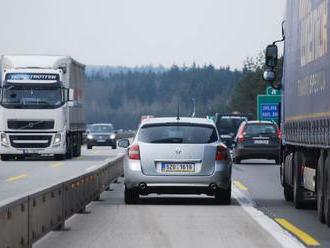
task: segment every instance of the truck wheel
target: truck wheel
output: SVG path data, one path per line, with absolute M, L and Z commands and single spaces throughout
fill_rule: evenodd
M 125 191 L 124 196 L 126 205 L 127 204 L 135 204 L 137 203 L 139 199 L 139 195 L 138 191 L 134 188 L 135 189 L 127 189 L 125 186 Z
M 115 142 L 116 143 L 112 145 L 112 149 L 117 149 L 117 143 Z
M 294 160 L 293 165 L 294 169 L 293 191 L 293 201 L 296 209 L 300 209 L 304 208 L 305 203 L 304 200 L 304 190 L 301 185 L 301 175 L 300 175 L 303 159 L 303 153 L 298 151 L 294 153 Z
M 7 154 L 1 154 L 1 160 L 4 161 L 9 161 L 11 158 L 11 156 Z
M 286 177 L 285 172 L 287 167 L 292 168 L 292 164 L 291 167 L 289 163 L 292 163 L 292 160 L 290 155 L 289 155 L 285 157 L 284 162 L 281 166 L 280 173 L 281 183 L 283 187 L 283 191 L 285 200 L 289 202 L 292 202 L 294 198 L 292 187 L 289 186 L 288 182 L 286 182 Z
M 230 205 L 231 203 L 231 183 L 229 187 L 230 188 L 223 190 L 225 189 L 217 189 L 217 191 L 215 193 L 215 200 L 217 204 L 226 205 Z
M 325 179 L 324 186 L 324 211 L 323 209 L 325 222 L 330 228 L 330 156 L 327 156 L 327 157 L 324 169 L 324 181 Z
M 324 165 L 325 161 L 324 158 L 324 154 L 325 153 L 321 152 L 318 161 L 317 170 L 317 174 L 316 178 L 317 182 L 316 188 L 317 186 L 317 211 L 319 220 L 321 223 L 325 223 L 324 208 L 324 192 L 325 186 L 324 181 Z
M 92 149 L 92 146 L 91 145 L 87 145 L 87 149 Z
M 72 159 L 73 155 L 73 148 L 72 139 L 70 135 L 67 135 L 67 139 L 66 142 L 67 140 L 66 153 L 66 158 L 68 159 Z
M 54 156 L 55 160 L 60 161 L 65 160 L 66 156 L 65 154 L 55 154 Z

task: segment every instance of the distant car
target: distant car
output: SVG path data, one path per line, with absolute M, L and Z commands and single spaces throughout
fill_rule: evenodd
M 215 123 L 221 139 L 229 148 L 232 148 L 232 144 L 239 127 L 241 123 L 248 120 L 250 116 L 251 115 L 245 114 L 230 114 L 232 113 L 227 114 L 223 114 L 217 113 L 215 117 Z
M 274 159 L 277 164 L 279 163 L 279 159 L 280 145 L 281 134 L 279 129 L 276 123 L 268 121 L 244 121 L 240 126 L 236 136 L 234 140 L 233 161 L 238 164 L 244 159 Z
M 93 124 L 89 126 L 89 130 L 87 136 L 87 149 L 92 149 L 93 146 L 110 146 L 114 149 L 118 148 L 117 147 L 117 136 L 116 132 L 115 132 L 112 124 Z
M 127 161 L 124 168 L 125 182 L 125 202 L 128 204 L 136 203 L 141 195 L 147 195 L 151 193 L 163 194 L 205 194 L 215 196 L 216 202 L 224 204 L 230 204 L 231 196 L 231 179 L 232 163 L 229 150 L 220 140 L 214 122 L 206 119 L 192 118 L 153 118 L 144 121 L 140 126 L 133 143 L 129 146 L 129 139 L 123 139 L 118 141 L 118 146 L 126 148 L 129 147 L 128 152 Z

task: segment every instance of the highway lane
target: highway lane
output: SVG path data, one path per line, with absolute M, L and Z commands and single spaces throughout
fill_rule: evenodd
M 246 188 L 246 192 L 254 201 L 257 208 L 273 219 L 284 219 L 310 236 L 317 241 L 316 246 L 321 247 L 330 247 L 330 229 L 318 221 L 317 214 L 315 207 L 310 206 L 306 209 L 300 210 L 295 209 L 292 203 L 284 200 L 282 187 L 280 183 L 279 165 L 274 165 L 273 161 L 267 160 L 245 160 L 239 165 L 234 165 L 233 170 L 233 177 Z M 311 241 L 308 237 L 306 241 Z
M 12 161 L 0 162 L 0 205 L 15 198 L 26 195 L 27 193 L 50 186 L 80 175 L 87 171 L 95 169 L 100 165 L 104 164 L 105 160 L 113 158 L 123 151 L 122 149 L 113 150 L 109 147 L 96 147 L 91 150 L 87 150 L 84 146 L 82 152 L 82 156 L 71 160 L 59 161 L 53 161 L 47 158 L 41 159 L 18 161 Z
M 158 196 L 144 197 L 138 205 L 125 205 L 123 197 L 123 177 L 118 183 L 111 185 L 111 190 L 103 193 L 101 202 L 94 202 L 88 206 L 89 214 L 77 215 L 65 223 L 69 230 L 53 232 L 46 236 L 35 244 L 33 248 L 44 248 L 67 247 L 73 248 L 120 247 L 151 247 L 188 247 L 192 248 L 209 247 L 217 247 L 234 248 L 238 247 L 255 248 L 303 247 L 299 242 L 264 215 L 249 204 L 249 199 L 234 185 L 234 199 L 231 206 L 223 206 L 215 205 L 213 199 L 209 197 L 179 196 Z

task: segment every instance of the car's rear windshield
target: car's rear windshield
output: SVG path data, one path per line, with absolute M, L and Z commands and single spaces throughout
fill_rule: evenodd
M 203 144 L 212 143 L 218 141 L 218 136 L 216 130 L 213 126 L 207 125 L 189 124 L 175 123 L 171 123 L 167 124 L 146 125 L 141 128 L 139 132 L 138 139 L 139 141 L 147 143 L 181 143 L 190 144 Z
M 248 135 L 273 135 L 277 133 L 277 129 L 275 125 L 271 124 L 266 124 L 260 123 L 262 124 L 247 124 L 245 129 L 244 132 Z
M 91 132 L 100 133 L 104 132 L 105 133 L 114 131 L 113 130 L 113 126 L 111 125 L 91 125 L 89 129 L 90 131 Z

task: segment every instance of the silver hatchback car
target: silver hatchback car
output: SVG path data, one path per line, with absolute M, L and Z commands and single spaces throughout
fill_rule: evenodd
M 132 205 L 138 201 L 140 195 L 147 195 L 151 193 L 164 194 L 206 194 L 215 197 L 216 202 L 220 204 L 230 204 L 231 198 L 231 179 L 232 163 L 229 150 L 219 139 L 215 124 L 210 120 L 198 118 L 153 118 L 145 121 L 141 124 L 132 144 L 130 145 L 128 139 L 123 139 L 118 142 L 119 147 L 128 148 L 128 153 L 124 168 L 125 184 L 125 202 Z

